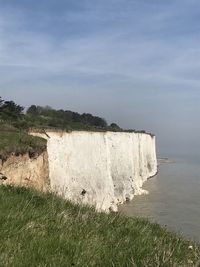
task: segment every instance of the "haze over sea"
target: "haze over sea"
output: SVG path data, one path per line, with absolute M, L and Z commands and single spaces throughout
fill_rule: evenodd
M 200 111 L 200 0 L 170 0 L 166 1 L 148 0 L 45 0 L 38 1 L 26 0 L 0 0 L 0 96 L 7 100 L 13 100 L 17 103 L 26 107 L 32 104 L 41 105 L 47 105 L 60 109 L 91 113 L 107 119 L 109 123 L 115 122 L 124 128 L 140 129 L 155 133 L 157 138 L 157 146 L 158 156 L 173 158 L 177 163 L 161 165 L 158 176 L 146 183 L 145 187 L 149 190 L 150 195 L 137 198 L 124 209 L 131 215 L 137 214 L 151 217 L 175 229 L 182 229 L 185 234 L 199 238 L 200 228 L 199 214 L 200 200 L 198 193 L 200 189 L 200 164 L 199 139 L 200 125 L 199 121 Z

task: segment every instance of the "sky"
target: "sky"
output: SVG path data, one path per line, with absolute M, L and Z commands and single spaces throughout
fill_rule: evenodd
M 199 153 L 200 80 L 200 0 L 70 0 L 0 0 L 0 95 L 3 99 L 12 100 L 26 107 L 32 104 L 47 105 L 57 108 L 81 112 L 86 112 L 106 118 L 109 123 L 114 122 L 125 128 L 140 129 L 155 133 L 157 141 L 157 151 L 162 156 L 179 153 Z

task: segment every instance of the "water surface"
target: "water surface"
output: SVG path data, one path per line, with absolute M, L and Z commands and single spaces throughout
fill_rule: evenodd
M 200 171 L 199 158 L 195 157 L 183 157 L 181 158 L 176 158 L 174 163 L 164 163 L 159 166 L 159 174 L 146 182 L 143 188 L 149 191 L 148 195 L 137 196 L 130 202 L 124 205 L 119 208 L 122 212 L 129 216 L 137 216 L 146 217 L 163 225 L 165 225 L 170 229 L 181 232 L 185 236 L 200 242 Z

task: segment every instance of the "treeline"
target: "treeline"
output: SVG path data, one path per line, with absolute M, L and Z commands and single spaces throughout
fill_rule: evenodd
M 143 130 L 139 131 L 130 129 L 129 130 L 125 130 L 121 128 L 115 123 L 108 124 L 105 119 L 88 113 L 79 114 L 78 112 L 74 112 L 69 110 L 64 110 L 62 109 L 56 110 L 48 106 L 43 107 L 41 106 L 31 105 L 25 112 L 25 108 L 17 104 L 13 101 L 5 101 L 0 96 L 0 130 L 16 130 L 14 129 L 23 130 L 27 130 L 31 128 L 56 128 L 65 130 L 77 130 L 100 131 L 117 131 L 126 132 L 147 133 Z
M 0 119 L 1 123 L 5 123 L 13 126 L 20 129 L 27 129 L 33 127 L 44 127 L 68 129 L 87 130 L 121 130 L 119 126 L 115 123 L 108 124 L 105 119 L 88 113 L 79 114 L 78 112 L 72 112 L 74 111 L 59 109 L 61 110 L 56 110 L 48 106 L 43 107 L 41 106 L 32 105 L 28 108 L 26 112 L 25 112 L 23 107 L 17 104 L 13 101 L 4 101 L 0 96 Z
M 95 127 L 104 128 L 108 127 L 106 120 L 88 113 L 79 114 L 79 113 L 61 109 L 59 110 L 52 109 L 52 108 L 48 106 L 44 107 L 32 105 L 32 106 L 28 108 L 27 113 L 27 114 L 31 120 L 36 120 L 37 123 L 42 123 L 42 125 L 46 124 L 47 126 L 54 127 L 60 127 L 64 128 L 71 125 L 72 126 L 78 126 L 76 127 L 83 126 L 91 126 Z

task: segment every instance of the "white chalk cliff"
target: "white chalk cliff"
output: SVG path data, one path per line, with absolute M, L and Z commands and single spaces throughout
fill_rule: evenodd
M 150 177 L 157 173 L 157 163 L 155 145 L 155 137 L 148 134 L 140 133 L 114 132 L 88 132 L 86 131 L 60 132 L 47 131 L 47 134 L 35 133 L 31 134 L 39 136 L 47 139 L 47 147 L 48 153 L 50 186 L 51 190 L 74 202 L 79 202 L 95 206 L 97 210 L 117 210 L 117 204 L 122 203 L 128 199 L 131 200 L 134 196 L 145 192 L 142 188 L 143 183 Z

